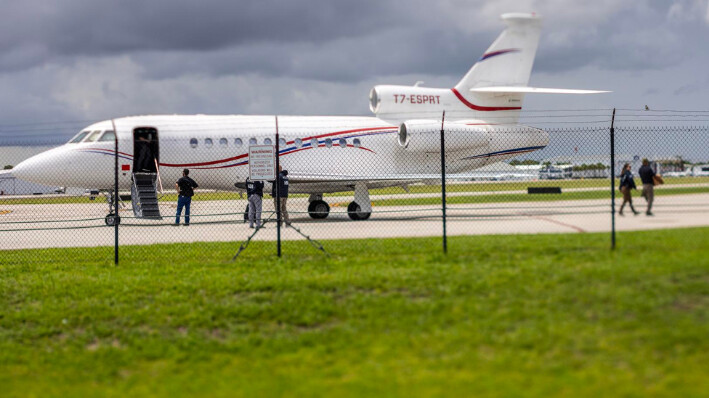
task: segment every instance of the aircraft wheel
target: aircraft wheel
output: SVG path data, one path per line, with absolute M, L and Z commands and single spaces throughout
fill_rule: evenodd
M 105 224 L 108 226 L 114 226 L 120 224 L 121 219 L 119 215 L 113 213 L 109 213 L 105 218 Z
M 366 212 L 366 213 L 361 211 L 361 207 L 360 205 L 353 201 L 348 206 L 348 216 L 353 220 L 366 220 L 371 216 L 371 212 Z
M 316 219 L 324 219 L 328 217 L 330 209 L 330 206 L 324 201 L 320 200 L 316 200 L 311 202 L 308 208 L 308 211 L 311 218 Z

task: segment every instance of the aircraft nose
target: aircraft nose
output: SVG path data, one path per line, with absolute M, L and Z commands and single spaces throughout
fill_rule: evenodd
M 58 150 L 54 149 L 49 151 L 38 154 L 23 161 L 12 169 L 12 174 L 19 179 L 30 182 L 47 185 L 55 185 L 54 180 L 61 176 L 63 172 L 59 161 L 62 155 Z
M 31 182 L 35 180 L 37 176 L 38 172 L 36 165 L 36 161 L 33 161 L 33 157 L 23 161 L 17 165 L 13 167 L 12 171 L 12 175 L 17 178 L 22 180 Z

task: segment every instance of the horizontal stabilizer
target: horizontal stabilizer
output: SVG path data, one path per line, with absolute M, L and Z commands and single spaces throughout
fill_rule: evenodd
M 522 86 L 497 86 L 495 87 L 479 87 L 470 89 L 471 92 L 486 93 L 530 93 L 553 94 L 590 94 L 607 93 L 611 91 L 593 90 L 563 89 L 551 88 L 541 88 Z

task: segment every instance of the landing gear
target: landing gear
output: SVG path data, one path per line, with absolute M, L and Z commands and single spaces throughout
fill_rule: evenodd
M 359 220 L 367 220 L 371 216 L 371 212 L 363 212 L 360 205 L 354 201 L 348 205 L 348 215 L 351 219 L 356 221 Z
M 309 204 L 308 210 L 310 217 L 314 219 L 324 219 L 328 217 L 330 211 L 330 207 L 325 201 L 321 200 L 314 200 Z
M 244 212 L 244 222 L 245 224 L 248 220 L 249 206 L 247 203 L 247 205 Z
M 111 190 L 106 192 L 106 197 L 109 209 L 109 214 L 105 218 L 105 224 L 108 226 L 112 226 L 119 225 L 121 220 L 120 216 L 119 216 L 117 211 L 114 211 L 115 207 L 114 194 Z
M 120 216 L 116 214 L 112 213 L 109 213 L 105 218 L 105 224 L 108 226 L 112 226 L 119 225 L 121 220 Z
M 368 189 L 364 182 L 359 182 L 355 184 L 354 199 L 348 206 L 348 216 L 353 220 L 367 220 L 371 215 L 372 207 Z

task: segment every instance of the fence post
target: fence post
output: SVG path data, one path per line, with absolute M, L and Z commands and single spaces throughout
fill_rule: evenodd
M 114 163 L 114 207 L 115 211 L 114 232 L 114 265 L 118 266 L 119 258 L 119 243 L 118 245 L 119 237 L 119 222 L 116 220 L 120 220 L 119 211 L 119 205 L 118 162 L 118 153 L 119 149 L 118 144 L 118 132 L 115 125 L 115 121 L 113 119 L 111 120 L 115 138 L 114 146 L 115 144 Z
M 616 239 L 615 216 L 615 179 L 614 181 L 615 173 L 615 146 L 614 144 L 615 138 L 614 121 L 616 109 L 614 108 L 613 110 L 610 131 L 610 137 L 611 163 L 610 167 L 611 197 L 611 218 L 612 222 L 611 243 L 611 249 L 615 251 L 616 245 Z
M 276 138 L 276 156 L 275 171 L 276 177 L 274 182 L 275 186 L 276 198 L 275 198 L 277 221 L 277 255 L 280 259 L 282 253 L 281 250 L 281 216 L 280 189 L 279 185 L 280 171 L 279 152 L 280 148 L 279 139 L 278 116 L 275 116 Z
M 447 253 L 447 245 L 446 216 L 446 177 L 445 170 L 446 172 L 445 157 L 445 148 L 444 129 L 445 111 L 443 111 L 440 135 L 441 159 L 441 173 L 442 203 L 443 237 L 443 250 L 446 255 Z

